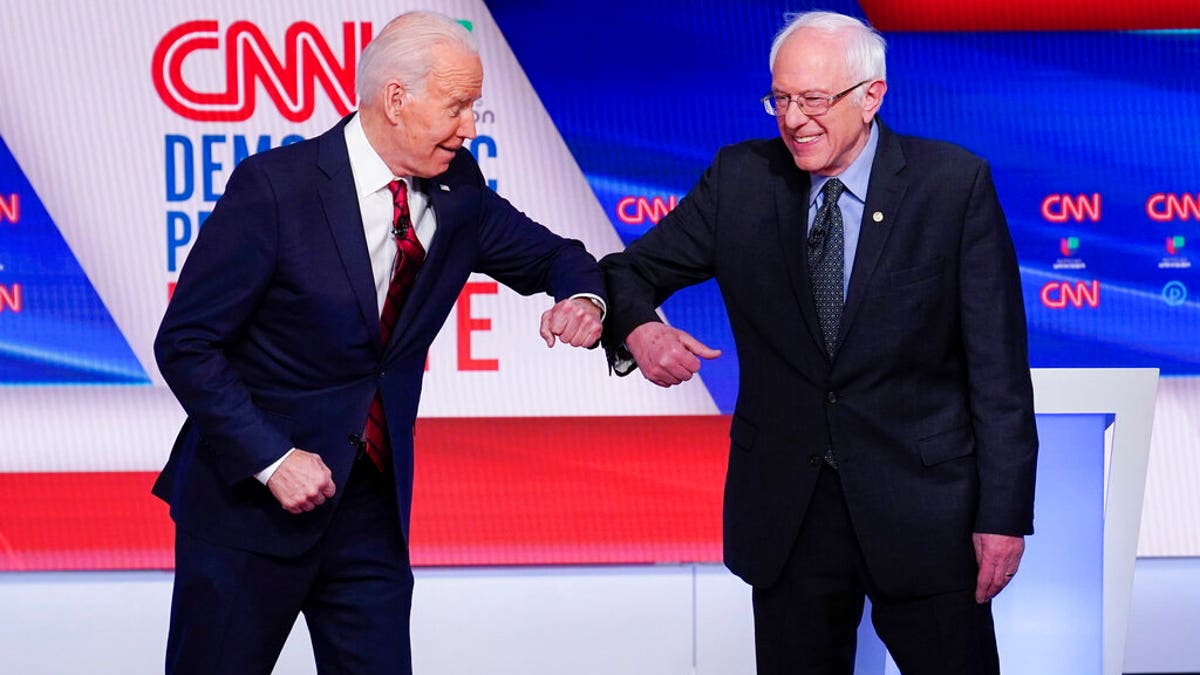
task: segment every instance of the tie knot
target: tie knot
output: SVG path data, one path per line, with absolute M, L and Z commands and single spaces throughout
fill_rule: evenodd
M 838 178 L 834 177 L 827 180 L 822 189 L 822 193 L 824 197 L 825 203 L 829 203 L 836 204 L 841 195 L 846 189 L 844 185 Z
M 396 179 L 388 183 L 388 188 L 392 193 L 394 205 L 399 206 L 407 203 L 407 186 L 404 180 Z

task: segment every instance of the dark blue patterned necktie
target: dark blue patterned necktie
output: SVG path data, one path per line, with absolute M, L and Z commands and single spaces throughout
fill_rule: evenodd
M 832 358 L 837 348 L 836 342 L 843 308 L 844 236 L 842 213 L 837 203 L 846 187 L 836 178 L 830 178 L 822 188 L 824 200 L 815 217 L 807 242 L 808 260 L 811 284 L 818 318 L 827 354 Z

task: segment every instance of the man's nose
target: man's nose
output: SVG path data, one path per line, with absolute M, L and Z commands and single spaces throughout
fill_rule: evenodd
M 467 139 L 474 138 L 476 134 L 475 114 L 473 110 L 465 110 L 460 117 L 460 121 L 458 131 L 458 135 L 462 138 Z
M 789 101 L 784 117 L 785 125 L 789 128 L 798 128 L 807 122 L 811 117 L 804 114 L 801 109 L 801 106 L 797 101 Z

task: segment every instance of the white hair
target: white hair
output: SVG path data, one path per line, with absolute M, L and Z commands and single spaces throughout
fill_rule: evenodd
M 471 33 L 460 23 L 442 14 L 426 11 L 416 11 L 403 14 L 389 22 L 361 53 L 356 75 L 356 91 L 361 105 L 379 92 L 389 79 L 397 79 L 410 91 L 423 91 L 426 78 L 434 66 L 433 47 L 440 45 L 455 45 L 477 55 L 478 48 Z
M 830 36 L 842 37 L 845 49 L 846 66 L 855 81 L 870 80 L 886 80 L 886 44 L 884 39 L 876 30 L 854 17 L 827 11 L 811 11 L 785 15 L 785 23 L 773 40 L 769 56 L 769 67 L 773 71 L 777 55 L 783 43 L 799 29 L 811 29 Z M 863 94 L 861 89 L 854 94 L 854 101 L 860 102 Z

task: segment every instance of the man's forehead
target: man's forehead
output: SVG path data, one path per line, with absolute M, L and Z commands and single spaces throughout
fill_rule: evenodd
M 457 68 L 481 68 L 481 60 L 479 55 L 459 45 L 440 43 L 431 47 L 432 65 L 433 70 Z
M 777 54 L 772 71 L 772 82 L 774 86 L 800 87 L 806 89 L 821 89 L 833 85 L 842 79 L 847 68 L 842 45 L 835 37 L 826 34 L 811 32 L 803 33 L 804 29 L 800 29 L 786 40 Z
M 835 86 L 840 80 L 840 72 L 832 69 L 780 69 L 777 63 L 777 67 L 773 73 L 772 86 L 777 89 L 793 90 L 797 92 L 806 91 L 823 91 Z
M 478 56 L 467 52 L 463 52 L 451 55 L 446 55 L 440 58 L 435 53 L 435 58 L 429 74 L 429 78 L 457 88 L 475 86 L 482 81 L 483 73 L 481 61 Z

